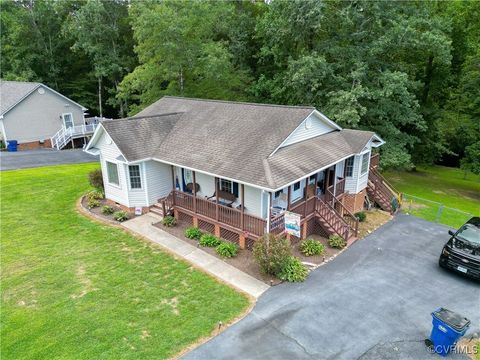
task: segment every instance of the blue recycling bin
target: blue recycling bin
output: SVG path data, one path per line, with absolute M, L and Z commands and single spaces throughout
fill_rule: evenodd
M 16 152 L 17 150 L 17 144 L 18 144 L 17 140 L 8 140 L 7 143 L 7 151 L 12 152 Z
M 453 350 L 458 339 L 463 336 L 469 327 L 471 321 L 455 312 L 454 312 L 444 308 L 440 308 L 431 313 L 433 326 L 430 338 L 433 344 L 433 348 L 434 352 L 442 356 L 447 356 L 450 351 Z

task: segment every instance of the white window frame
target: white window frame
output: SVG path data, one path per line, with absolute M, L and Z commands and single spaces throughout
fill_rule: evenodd
M 360 173 L 362 176 L 368 173 L 370 158 L 370 153 L 369 151 L 364 153 L 360 156 L 362 156 L 361 160 Z M 365 171 L 363 168 L 365 163 L 366 165 Z M 366 158 L 366 162 L 365 160 Z
M 219 187 L 220 191 L 223 191 L 228 193 L 233 194 L 233 182 L 229 180 L 221 179 L 220 180 Z M 228 191 L 228 186 L 231 189 L 229 190 Z
M 120 183 L 119 168 L 118 163 L 106 160 L 105 159 L 106 176 L 108 184 L 115 187 L 120 188 Z M 115 166 L 117 173 L 117 177 L 118 183 L 111 182 L 109 171 L 108 169 L 109 167 L 108 165 L 109 163 Z
M 129 190 L 135 191 L 139 191 L 143 190 L 144 184 L 143 185 L 142 172 L 142 165 L 140 164 L 135 164 L 131 165 L 127 165 L 128 176 Z M 140 181 L 140 187 L 136 188 L 133 188 L 132 186 L 130 169 L 133 165 L 134 166 L 138 167 L 138 177 Z
M 73 115 L 73 113 L 62 113 L 62 117 L 63 123 L 65 128 L 67 128 L 66 121 L 65 122 L 65 117 L 66 115 L 70 115 L 72 126 L 71 124 L 72 129 L 75 125 Z
M 346 159 L 345 160 L 344 168 L 345 170 L 345 177 L 350 178 L 352 178 L 354 173 L 355 161 L 355 157 L 354 155 Z M 351 168 L 351 174 L 349 175 L 347 174 L 347 170 L 349 167 L 347 161 L 349 160 L 352 159 Z

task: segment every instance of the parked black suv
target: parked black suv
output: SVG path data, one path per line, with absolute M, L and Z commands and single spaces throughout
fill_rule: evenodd
M 473 217 L 457 231 L 449 230 L 449 234 L 453 236 L 450 239 L 445 245 L 440 256 L 439 263 L 440 267 L 451 269 L 480 281 L 480 217 Z

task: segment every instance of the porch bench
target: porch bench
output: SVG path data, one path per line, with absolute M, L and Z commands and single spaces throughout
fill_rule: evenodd
M 219 204 L 222 199 L 225 204 L 225 206 L 231 207 L 233 203 L 234 203 L 236 199 L 235 195 L 231 194 L 231 193 L 220 190 L 218 192 Z M 207 196 L 207 200 L 212 200 L 212 198 L 215 202 L 216 196 L 216 191 L 212 196 L 208 197 Z

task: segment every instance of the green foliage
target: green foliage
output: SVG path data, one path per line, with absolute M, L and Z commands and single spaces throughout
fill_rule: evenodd
M 307 256 L 319 255 L 323 255 L 325 252 L 325 247 L 324 245 L 320 243 L 320 241 L 312 239 L 305 239 L 301 244 L 300 249 L 303 254 Z
M 165 216 L 162 220 L 162 225 L 166 227 L 172 227 L 176 226 L 177 222 L 177 219 L 176 221 L 175 217 L 168 215 L 169 216 Z
M 90 209 L 97 207 L 101 206 L 100 205 L 100 201 L 96 199 L 92 198 L 91 198 L 87 200 L 87 208 Z
M 129 216 L 127 212 L 125 211 L 117 211 L 113 213 L 113 218 L 118 221 L 121 222 L 128 220 Z
M 102 191 L 95 190 L 88 192 L 87 195 L 86 194 L 87 200 L 100 200 L 104 198 L 104 194 Z
M 365 212 L 363 211 L 359 211 L 361 212 L 358 212 L 354 214 L 355 216 L 359 221 L 359 222 L 363 222 L 365 221 L 367 216 Z
M 90 185 L 95 188 L 103 191 L 104 187 L 103 178 L 101 169 L 94 169 L 96 170 L 92 170 L 88 175 Z
M 195 227 L 190 227 L 185 230 L 185 236 L 190 239 L 192 239 L 199 240 L 203 233 L 202 232 L 199 228 Z
M 220 239 L 215 236 L 211 234 L 203 234 L 200 238 L 199 243 L 201 246 L 206 247 L 215 247 L 221 244 L 221 243 Z
M 106 215 L 110 215 L 114 213 L 114 211 L 113 207 L 106 205 L 102 207 L 102 211 L 101 209 L 102 214 Z
M 338 235 L 331 235 L 328 240 L 328 245 L 333 248 L 342 249 L 347 245 L 347 243 L 343 238 Z
M 280 272 L 279 270 L 278 276 L 281 280 L 291 282 L 302 282 L 307 278 L 308 272 L 306 268 L 298 258 L 293 256 L 288 256 L 282 261 Z
M 270 234 L 265 234 L 256 241 L 253 250 L 253 255 L 263 272 L 267 274 L 276 275 L 280 270 L 282 264 L 286 257 L 290 256 L 292 252 L 291 245 L 287 239 Z
M 465 157 L 461 161 L 461 167 L 464 171 L 464 177 L 466 178 L 468 170 L 474 174 L 480 175 L 480 141 L 477 142 L 465 148 Z
M 228 258 L 237 256 L 238 252 L 238 247 L 236 244 L 229 242 L 226 241 L 221 243 L 216 247 L 216 251 L 220 256 L 224 257 L 228 257 Z

